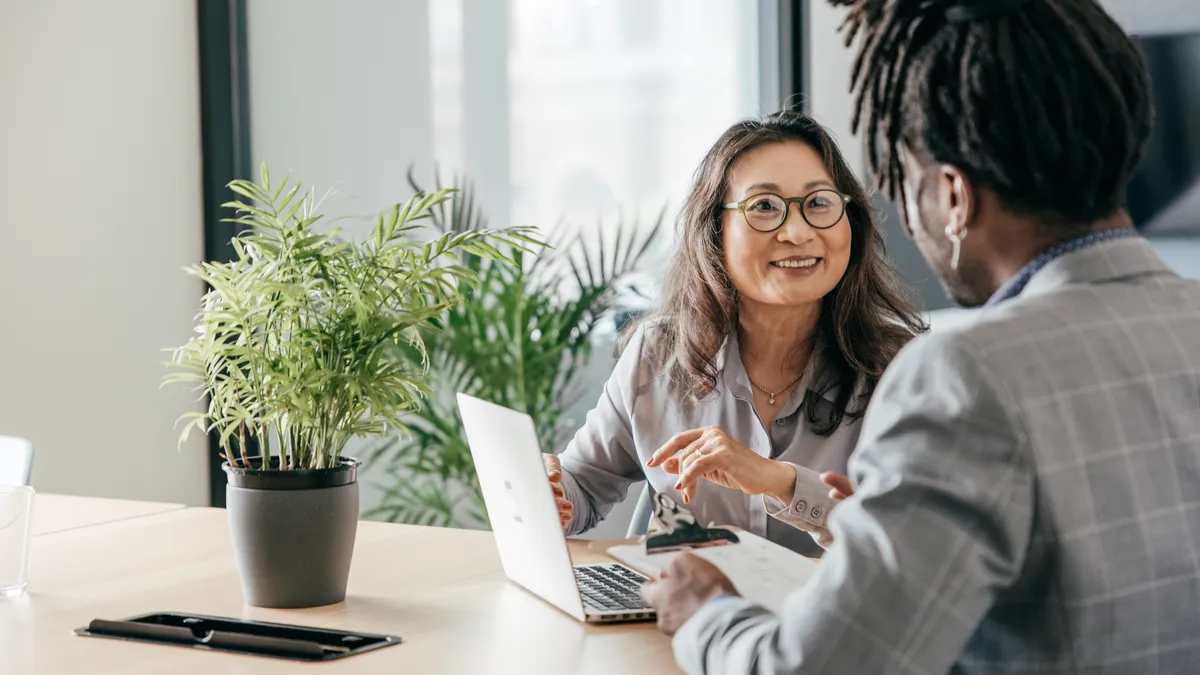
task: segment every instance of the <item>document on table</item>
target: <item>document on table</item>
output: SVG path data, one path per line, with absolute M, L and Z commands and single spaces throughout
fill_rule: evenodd
M 765 539 L 744 531 L 736 531 L 740 543 L 713 547 L 692 549 L 688 551 L 711 562 L 729 577 L 741 595 L 776 612 L 781 611 L 784 600 L 788 593 L 803 586 L 815 572 L 818 563 Z M 647 554 L 644 543 L 611 547 L 607 552 L 615 558 L 646 575 L 657 578 L 679 551 Z

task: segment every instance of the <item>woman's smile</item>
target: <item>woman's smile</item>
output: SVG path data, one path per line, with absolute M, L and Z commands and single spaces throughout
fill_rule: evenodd
M 811 256 L 792 256 L 785 258 L 771 261 L 769 265 L 777 271 L 790 276 L 810 276 L 818 272 L 820 263 L 823 262 L 823 258 Z

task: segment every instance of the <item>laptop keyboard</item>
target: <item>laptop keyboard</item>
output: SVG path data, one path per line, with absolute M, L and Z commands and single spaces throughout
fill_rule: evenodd
M 620 564 L 576 565 L 574 570 L 577 583 L 585 606 L 596 611 L 647 610 L 651 609 L 641 597 L 640 587 L 650 579 Z

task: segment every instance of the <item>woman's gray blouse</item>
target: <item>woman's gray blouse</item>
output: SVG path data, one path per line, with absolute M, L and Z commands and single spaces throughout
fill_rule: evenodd
M 743 366 L 736 336 L 727 339 L 719 357 L 716 393 L 696 405 L 687 403 L 670 391 L 668 375 L 651 367 L 642 356 L 645 341 L 655 339 L 653 326 L 639 329 L 623 352 L 594 409 L 588 413 L 586 421 L 560 456 L 565 494 L 575 506 L 568 534 L 578 534 L 596 526 L 625 496 L 630 485 L 645 478 L 657 493 L 667 492 L 683 503 L 673 487 L 677 478 L 658 468 L 646 469 L 645 462 L 675 434 L 700 427 L 717 426 L 742 445 L 760 455 L 797 466 L 796 494 L 788 505 L 769 497 L 749 495 L 702 480 L 689 507 L 700 523 L 736 526 L 809 556 L 818 556 L 822 551 L 806 530 L 823 527 L 831 502 L 818 474 L 825 471 L 844 472 L 860 431 L 860 420 L 847 417 L 830 436 L 813 433 L 800 408 L 814 369 L 810 367 L 773 423 L 765 429 L 755 410 L 750 382 Z M 832 412 L 836 390 L 826 394 L 819 405 Z

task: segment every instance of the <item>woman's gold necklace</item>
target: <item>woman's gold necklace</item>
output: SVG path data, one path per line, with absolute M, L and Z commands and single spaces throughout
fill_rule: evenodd
M 804 375 L 804 370 L 802 370 L 799 375 L 785 386 L 774 392 L 770 391 L 747 376 L 753 386 L 769 397 L 769 405 L 774 405 L 776 400 L 777 395 L 789 390 L 795 386 Z

